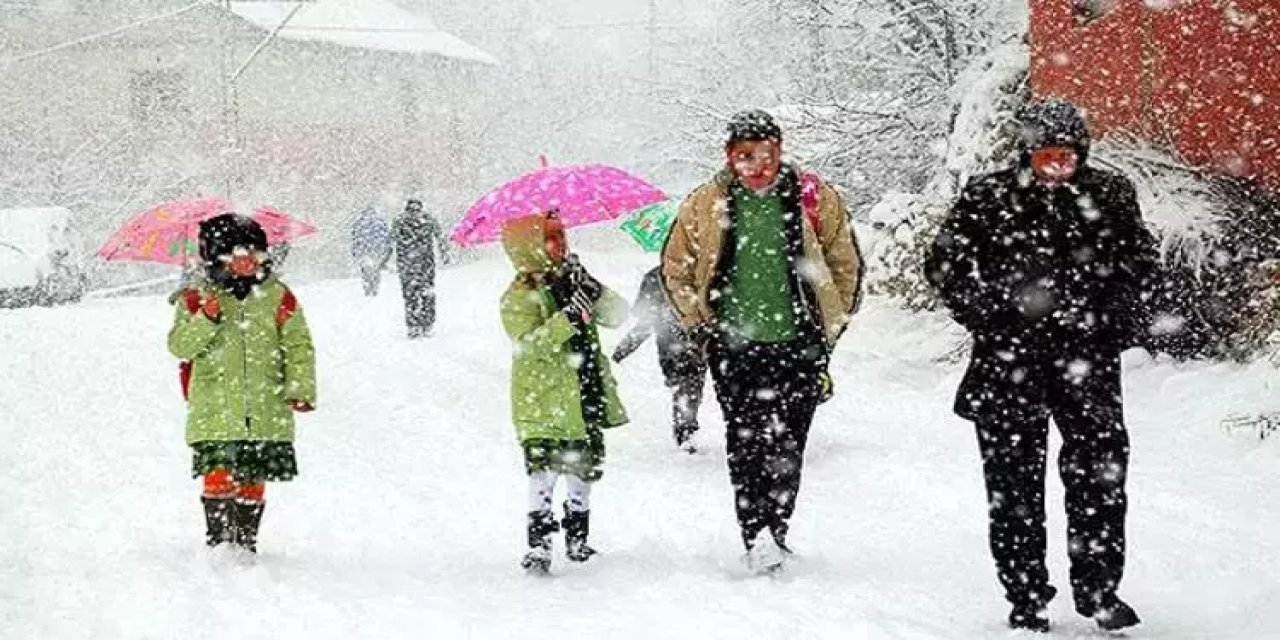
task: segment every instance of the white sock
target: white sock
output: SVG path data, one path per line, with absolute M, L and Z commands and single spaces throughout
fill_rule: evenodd
M 578 513 L 590 511 L 590 497 L 592 484 L 572 475 L 566 475 L 567 493 L 567 509 Z
M 552 507 L 554 490 L 559 475 L 550 471 L 539 471 L 529 474 L 528 497 L 528 512 L 550 511 Z

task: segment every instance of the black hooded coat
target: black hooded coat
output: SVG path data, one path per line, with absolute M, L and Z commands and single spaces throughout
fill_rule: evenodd
M 1022 116 L 1022 154 L 1016 167 L 971 179 L 943 225 L 926 260 L 927 275 L 955 319 L 972 333 L 975 342 L 969 368 L 957 395 L 955 411 L 966 419 L 1012 418 L 1022 410 L 1043 415 L 1045 385 L 1037 381 L 1037 372 L 1054 372 L 1053 363 L 1076 363 L 1075 372 L 1083 374 L 1091 363 L 1117 363 L 1121 351 L 1140 344 L 1150 324 L 1147 306 L 1156 258 L 1153 238 L 1144 225 L 1133 185 L 1123 175 L 1087 166 L 1090 140 L 1083 116 L 1068 102 L 1035 103 Z M 1037 180 L 1030 167 L 1031 151 L 1050 146 L 1071 146 L 1078 155 L 1078 173 L 1066 183 L 1053 188 Z

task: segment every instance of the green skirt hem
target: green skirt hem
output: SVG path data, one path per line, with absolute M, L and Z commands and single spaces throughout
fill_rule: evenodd
M 289 481 L 298 475 L 296 451 L 292 442 L 254 441 L 208 441 L 191 443 L 193 452 L 192 477 L 198 477 L 219 469 L 229 470 L 236 481 L 246 483 Z

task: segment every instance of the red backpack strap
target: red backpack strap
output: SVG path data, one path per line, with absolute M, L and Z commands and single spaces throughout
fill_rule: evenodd
M 801 177 L 801 202 L 804 213 L 815 233 L 820 236 L 822 230 L 819 205 L 821 182 L 817 175 L 806 171 Z
M 286 288 L 279 304 L 276 315 L 276 319 L 277 329 L 282 328 L 287 321 L 293 316 L 297 309 L 298 303 L 296 298 L 292 292 Z
M 179 378 L 183 399 L 189 401 L 191 379 L 193 374 L 193 362 L 184 360 L 179 362 Z
M 183 360 L 179 362 L 179 380 L 183 399 L 189 401 L 190 386 L 193 373 L 193 363 L 188 360 Z M 181 299 L 186 310 L 193 315 L 200 312 L 202 297 L 199 291 L 195 289 L 187 289 L 182 292 Z
M 189 313 L 193 314 L 193 315 L 199 311 L 201 306 L 201 295 L 199 291 L 195 289 L 188 289 L 183 292 L 182 298 L 185 306 Z

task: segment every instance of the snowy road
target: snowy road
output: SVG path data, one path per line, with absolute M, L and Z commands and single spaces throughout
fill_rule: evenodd
M 948 411 L 960 368 L 930 362 L 956 339 L 950 323 L 868 304 L 836 356 L 837 396 L 818 413 L 792 538 L 801 558 L 782 578 L 750 578 L 740 565 L 717 407 L 703 406 L 704 440 L 712 454 L 679 455 L 669 441 L 667 397 L 649 344 L 618 372 L 633 424 L 610 434 L 607 470 L 594 499 L 593 541 L 603 554 L 583 567 L 559 562 L 552 579 L 530 579 L 516 567 L 523 545 L 524 481 L 507 413 L 508 347 L 495 308 L 510 271 L 497 260 L 444 272 L 441 278 L 442 319 L 433 340 L 411 343 L 403 338 L 394 280 L 369 304 L 353 280 L 298 287 L 319 349 L 320 410 L 299 420 L 300 480 L 271 486 L 256 566 L 214 562 L 203 547 L 197 483 L 189 478 L 175 363 L 163 346 L 171 315 L 162 298 L 99 300 L 68 308 L 0 311 L 0 475 L 7 491 L 0 512 L 0 638 L 394 638 L 455 637 L 591 638 L 648 637 L 741 638 L 1006 638 L 1005 609 L 986 550 L 984 499 L 974 435 Z M 1265 406 L 1280 399 L 1265 383 L 1277 373 L 1268 367 L 1157 364 L 1132 356 L 1126 381 L 1132 439 L 1130 561 L 1123 593 L 1147 620 L 1131 638 L 1280 638 L 1280 507 L 1280 442 L 1226 434 L 1217 423 L 1234 407 Z M 629 298 L 647 265 L 644 256 L 589 255 L 586 262 Z M 1051 473 L 1051 568 L 1058 587 L 1067 586 L 1060 485 Z M 1051 609 L 1058 637 L 1097 636 L 1061 596 Z

